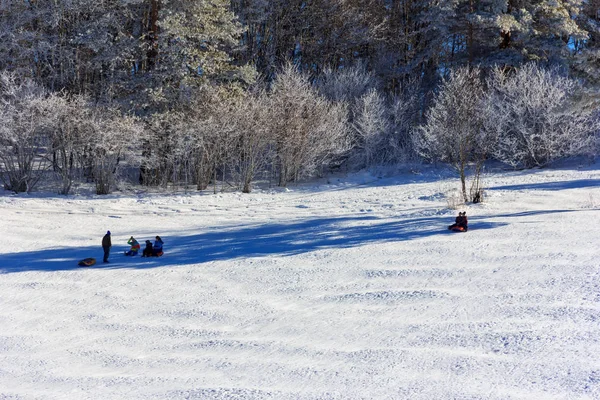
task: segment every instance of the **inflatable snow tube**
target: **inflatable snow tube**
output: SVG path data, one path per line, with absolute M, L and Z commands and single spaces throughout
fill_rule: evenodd
M 451 231 L 456 232 L 464 232 L 468 231 L 463 227 L 461 226 L 458 226 L 450 228 Z
M 79 261 L 78 265 L 81 266 L 91 266 L 95 264 L 96 263 L 96 259 L 94 258 L 86 258 L 80 261 Z

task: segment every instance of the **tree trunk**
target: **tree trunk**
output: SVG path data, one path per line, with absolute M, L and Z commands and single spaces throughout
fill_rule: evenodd
M 466 187 L 465 166 L 463 162 L 460 166 L 460 175 L 462 191 L 464 202 L 466 203 L 468 202 L 468 198 L 466 188 Z
M 147 36 L 148 44 L 148 49 L 146 54 L 147 60 L 147 69 L 152 70 L 156 64 L 158 57 L 158 31 L 159 33 L 158 21 L 160 6 L 160 0 L 150 0 L 150 10 L 148 24 L 148 32 Z

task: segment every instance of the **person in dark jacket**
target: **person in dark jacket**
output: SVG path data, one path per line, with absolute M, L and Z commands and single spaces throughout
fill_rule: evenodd
M 463 213 L 463 220 L 461 221 L 461 225 L 464 229 L 465 233 L 468 229 L 468 220 L 466 215 L 466 211 L 464 212 Z
M 153 248 L 152 243 L 150 240 L 146 240 L 145 243 L 145 247 L 143 251 L 142 257 L 149 257 L 153 255 Z
M 466 212 L 459 212 L 459 214 L 456 218 L 454 224 L 449 226 L 448 228 L 449 230 L 462 231 L 466 232 L 468 229 L 468 222 L 466 214 Z
M 153 246 L 153 255 L 155 256 L 159 256 L 163 254 L 163 244 L 164 244 L 160 236 L 156 236 L 155 238 L 155 242 Z
M 102 245 L 104 253 L 103 263 L 109 263 L 108 259 L 110 251 L 111 245 L 112 247 L 111 238 L 111 232 L 107 231 L 102 240 Z

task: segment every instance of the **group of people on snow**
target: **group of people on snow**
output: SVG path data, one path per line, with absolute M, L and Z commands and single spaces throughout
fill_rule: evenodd
M 150 240 L 145 240 L 145 247 L 142 253 L 142 257 L 158 257 L 163 255 L 163 240 L 157 235 L 153 244 Z M 448 229 L 454 231 L 466 232 L 468 229 L 468 220 L 465 212 L 459 212 L 459 214 L 456 218 L 454 224 L 448 226 Z M 102 245 L 104 252 L 104 256 L 103 263 L 109 263 L 108 258 L 110 253 L 110 249 L 112 245 L 111 240 L 111 232 L 107 231 L 106 235 L 102 238 Z M 136 256 L 141 248 L 139 243 L 132 235 L 126 243 L 131 246 L 129 250 L 125 252 L 125 256 Z
M 146 240 L 145 243 L 146 245 L 143 251 L 142 257 L 162 256 L 163 254 L 163 244 L 164 244 L 160 236 L 157 236 L 156 235 L 154 245 L 150 240 Z
M 142 253 L 142 257 L 158 257 L 163 255 L 163 241 L 157 234 L 154 244 L 149 240 L 144 241 L 146 245 Z M 103 263 L 109 263 L 108 258 L 110 253 L 110 249 L 112 245 L 111 240 L 111 232 L 107 231 L 102 240 L 102 245 L 104 252 Z M 129 250 L 125 252 L 125 256 L 136 256 L 141 248 L 139 243 L 132 235 L 126 243 L 131 246 Z

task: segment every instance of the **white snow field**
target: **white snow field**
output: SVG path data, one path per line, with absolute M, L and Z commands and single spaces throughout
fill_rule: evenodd
M 486 203 L 463 207 L 469 217 L 469 233 L 451 233 L 446 229 L 459 210 L 448 210 L 444 192 L 459 185 L 457 179 L 431 171 L 419 174 L 406 173 L 380 179 L 362 174 L 279 190 L 221 194 L 199 193 L 92 196 L 12 195 L 4 190 L 0 198 L 0 399 L 303 399 L 600 399 L 600 165 L 588 167 L 499 173 L 486 177 Z M 126 241 L 132 234 L 142 243 L 158 234 L 164 239 L 166 254 L 160 258 L 125 257 Z M 113 247 L 109 264 L 102 264 L 101 238 L 108 228 L 112 233 Z M 92 256 L 101 261 L 92 268 L 77 267 L 77 260 Z

